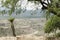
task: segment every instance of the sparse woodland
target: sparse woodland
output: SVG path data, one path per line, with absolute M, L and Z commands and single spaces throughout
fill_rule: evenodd
M 28 0 L 28 2 L 32 2 L 33 1 L 37 5 L 41 4 L 42 7 L 41 8 L 42 11 L 44 12 L 45 11 L 46 13 L 44 13 L 45 14 L 45 18 L 46 18 L 46 23 L 44 27 L 44 31 L 46 35 L 45 35 L 47 38 L 46 40 L 60 40 L 60 0 Z M 1 0 L 1 3 L 2 4 L 1 7 L 5 7 L 10 10 L 7 11 L 9 16 L 9 19 L 8 20 L 11 23 L 11 29 L 12 29 L 13 35 L 14 37 L 16 37 L 16 34 L 15 34 L 15 28 L 14 28 L 14 24 L 13 23 L 14 22 L 15 18 L 11 16 L 13 14 L 13 12 L 15 12 L 16 11 L 16 15 L 21 13 L 21 4 L 18 4 L 18 3 L 20 0 L 5 0 L 5 1 Z M 1 14 L 5 14 L 5 10 L 4 10 L 0 12 Z M 19 8 L 20 10 L 17 9 Z M 17 11 L 16 11 L 17 10 Z M 34 15 L 34 14 L 33 15 Z

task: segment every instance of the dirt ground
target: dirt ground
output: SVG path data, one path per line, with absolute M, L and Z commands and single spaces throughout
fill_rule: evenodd
M 45 37 L 41 36 L 37 36 L 31 35 L 20 35 L 22 36 L 10 37 L 0 37 L 0 40 L 45 40 Z

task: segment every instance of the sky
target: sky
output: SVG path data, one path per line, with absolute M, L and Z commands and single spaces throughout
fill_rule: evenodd
M 27 0 L 20 0 L 21 2 L 18 3 L 19 4 L 21 3 L 21 7 L 22 9 L 26 8 L 27 10 L 35 10 L 37 6 L 40 10 L 42 6 L 41 6 L 41 4 L 38 5 L 36 5 L 33 3 L 27 1 Z M 1 9 L 3 10 L 4 8 L 0 8 Z M 1 6 L 1 2 L 0 2 L 0 6 Z M 1 0 L 0 0 L 1 1 Z
M 35 10 L 35 7 L 38 7 L 40 10 L 42 6 L 40 5 L 42 4 L 36 5 L 33 3 L 29 2 L 26 0 L 19 0 L 22 1 L 22 6 L 21 4 L 22 8 L 22 10 L 25 6 L 27 10 Z

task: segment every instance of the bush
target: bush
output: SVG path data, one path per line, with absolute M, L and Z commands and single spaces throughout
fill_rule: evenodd
M 55 31 L 58 27 L 60 30 L 60 17 L 57 17 L 56 15 L 52 17 L 47 21 L 47 23 L 45 25 L 44 29 L 45 33 L 49 33 L 54 31 L 55 28 Z

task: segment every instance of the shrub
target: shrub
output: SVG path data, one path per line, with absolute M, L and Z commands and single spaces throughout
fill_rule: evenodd
M 44 29 L 45 33 L 49 33 L 54 31 L 55 28 L 55 31 L 58 27 L 60 30 L 60 17 L 57 17 L 56 15 L 52 17 L 46 22 Z

